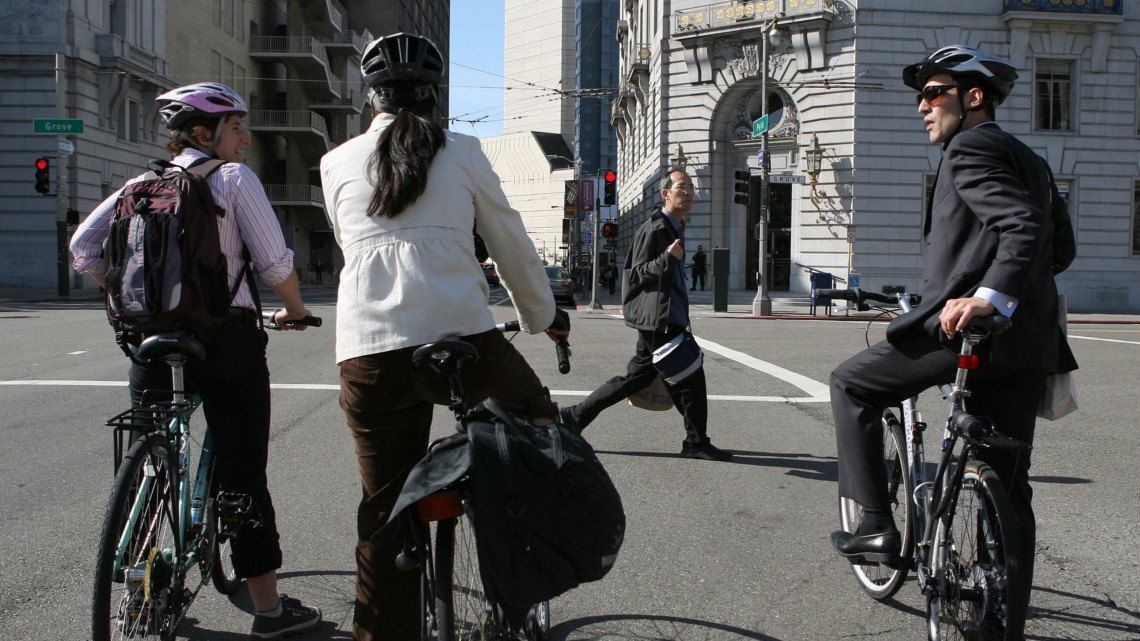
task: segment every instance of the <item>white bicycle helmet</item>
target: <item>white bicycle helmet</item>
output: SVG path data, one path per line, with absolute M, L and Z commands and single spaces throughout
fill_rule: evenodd
M 977 49 L 961 45 L 952 45 L 939 49 L 920 61 L 906 67 L 903 72 L 903 80 L 906 85 L 920 92 L 929 76 L 939 73 L 946 73 L 956 78 L 971 77 L 993 92 L 995 103 L 1000 105 L 1009 95 L 1018 76 L 1014 66 L 1007 60 Z

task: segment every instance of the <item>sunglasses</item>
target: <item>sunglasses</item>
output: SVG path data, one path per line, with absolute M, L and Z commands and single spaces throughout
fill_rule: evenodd
M 916 94 L 915 100 L 916 106 L 920 105 L 924 100 L 932 106 L 939 97 L 953 89 L 957 89 L 957 85 L 929 85 Z

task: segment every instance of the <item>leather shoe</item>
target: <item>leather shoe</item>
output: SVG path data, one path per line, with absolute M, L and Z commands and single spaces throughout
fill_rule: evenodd
M 699 445 L 693 445 L 687 442 L 683 443 L 681 452 L 681 456 L 685 458 L 689 458 L 723 462 L 729 461 L 734 457 L 731 453 L 713 446 L 711 442 L 706 442 Z
M 901 565 L 901 535 L 896 529 L 891 531 L 861 535 L 840 531 L 832 532 L 831 537 L 832 543 L 836 550 L 844 557 L 892 565 Z

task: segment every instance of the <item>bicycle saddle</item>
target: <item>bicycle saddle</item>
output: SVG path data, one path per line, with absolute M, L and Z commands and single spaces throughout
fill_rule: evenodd
M 420 368 L 426 363 L 430 365 L 434 371 L 445 374 L 456 371 L 463 362 L 470 360 L 478 360 L 478 352 L 474 346 L 457 338 L 451 338 L 424 345 L 415 350 L 412 359 L 414 368 Z
M 205 356 L 205 348 L 202 343 L 185 332 L 179 331 L 171 333 L 155 334 L 143 340 L 137 351 L 137 357 L 144 361 L 150 361 L 156 358 L 164 359 L 171 355 L 180 355 L 195 360 L 202 360 Z

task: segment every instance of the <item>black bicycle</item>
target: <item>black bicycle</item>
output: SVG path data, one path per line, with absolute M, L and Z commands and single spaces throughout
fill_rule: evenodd
M 917 408 L 915 396 L 883 412 L 884 443 L 883 450 L 891 502 L 902 539 L 902 565 L 894 566 L 855 559 L 851 567 L 861 587 L 873 598 L 883 601 L 897 593 L 911 568 L 915 571 L 920 589 L 927 596 L 928 637 L 931 641 L 991 639 L 1004 639 L 1007 596 L 1012 572 L 1005 559 L 1014 535 L 1010 499 L 999 476 L 975 456 L 979 451 L 996 448 L 1028 453 L 1030 446 L 998 432 L 988 419 L 971 415 L 966 409 L 968 372 L 980 365 L 972 350 L 985 339 L 1010 327 L 1010 320 L 999 315 L 972 319 L 963 331 L 955 382 L 940 387 L 949 406 L 938 465 L 932 481 L 927 480 L 922 436 L 927 426 Z M 918 298 L 903 292 L 880 294 L 859 289 L 817 291 L 817 295 L 853 302 L 860 312 L 878 308 L 888 315 L 909 311 Z M 863 517 L 862 506 L 848 498 L 839 497 L 840 519 L 843 531 L 854 533 Z
M 166 640 L 175 638 L 178 625 L 201 588 L 210 581 L 221 594 L 234 594 L 242 583 L 230 563 L 229 545 L 239 526 L 254 517 L 249 495 L 219 492 L 214 484 L 215 443 L 208 426 L 195 452 L 189 422 L 203 400 L 198 394 L 186 392 L 184 369 L 186 362 L 205 358 L 204 344 L 185 331 L 150 335 L 139 346 L 134 357 L 144 361 L 161 360 L 172 367 L 172 391 L 144 392 L 143 403 L 108 420 L 107 425 L 115 428 L 113 440 L 116 475 L 106 509 L 97 553 L 92 602 L 92 638 L 96 641 L 153 636 Z M 289 324 L 320 326 L 321 318 L 309 317 Z M 279 330 L 268 313 L 265 327 Z M 196 473 L 191 477 L 191 460 L 196 455 Z M 170 397 L 159 402 L 146 399 Z
M 519 627 L 503 607 L 489 598 L 481 579 L 473 522 L 475 514 L 469 491 L 469 478 L 465 475 L 449 486 L 416 501 L 411 517 L 412 527 L 407 529 L 402 551 L 396 559 L 397 568 L 407 571 L 420 570 L 421 640 L 436 638 L 440 641 L 481 641 L 514 640 L 523 637 L 529 641 L 545 641 L 550 627 L 550 609 L 548 601 L 532 605 Z M 464 363 L 479 358 L 475 346 L 458 339 L 449 339 L 420 347 L 413 354 L 414 367 L 428 367 L 448 379 L 450 388 L 450 409 L 455 414 L 457 431 L 463 431 L 467 408 L 460 374 Z M 568 343 L 563 339 L 555 343 L 560 372 L 564 374 L 570 370 Z M 518 321 L 498 325 L 502 332 L 519 331 Z M 430 451 L 446 439 L 440 439 L 429 445 Z

